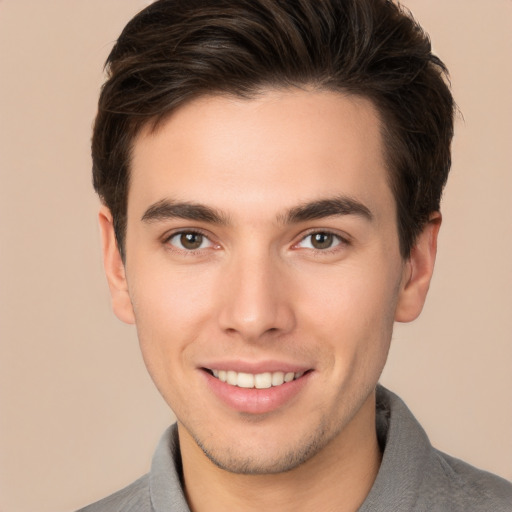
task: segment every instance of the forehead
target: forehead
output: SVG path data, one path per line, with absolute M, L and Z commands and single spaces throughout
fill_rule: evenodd
M 206 203 L 224 210 L 246 209 L 251 205 L 259 209 L 264 203 L 267 209 L 292 207 L 298 203 L 338 194 L 349 195 L 367 203 L 394 203 L 388 183 L 378 114 L 370 101 L 360 97 L 325 91 L 293 90 L 269 90 L 252 99 L 242 99 L 229 96 L 201 97 L 179 108 L 155 130 L 143 129 L 135 141 L 132 156 L 128 211 L 142 212 L 148 205 L 168 197 L 178 200 Z

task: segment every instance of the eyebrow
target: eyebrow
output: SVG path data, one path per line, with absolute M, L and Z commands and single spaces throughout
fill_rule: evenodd
M 177 202 L 166 199 L 164 199 L 152 205 L 146 210 L 141 219 L 143 222 L 150 222 L 161 221 L 176 218 L 205 222 L 213 224 L 226 225 L 229 221 L 228 217 L 223 213 L 211 207 L 201 204 L 186 202 Z
M 286 224 L 291 224 L 333 216 L 356 215 L 368 221 L 373 221 L 373 215 L 369 208 L 359 201 L 353 198 L 346 196 L 336 196 L 338 197 L 324 199 L 303 204 L 291 209 L 283 216 L 279 216 L 279 220 Z
M 278 215 L 278 221 L 284 224 L 293 224 L 332 216 L 355 215 L 369 221 L 373 221 L 373 215 L 369 208 L 359 201 L 353 198 L 345 196 L 337 196 L 337 197 L 308 202 L 292 208 L 283 215 Z M 212 224 L 225 225 L 229 224 L 229 217 L 224 213 L 214 208 L 199 203 L 181 202 L 164 199 L 150 206 L 140 219 L 148 223 L 177 218 L 189 220 L 206 222 Z

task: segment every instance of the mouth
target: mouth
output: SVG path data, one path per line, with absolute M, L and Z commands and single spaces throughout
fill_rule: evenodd
M 234 387 L 249 389 L 267 389 L 273 387 L 278 387 L 293 381 L 299 379 L 308 372 L 286 372 L 282 371 L 270 372 L 264 372 L 255 374 L 235 371 L 231 370 L 222 370 L 205 368 L 204 370 L 214 377 L 222 382 Z
M 239 413 L 261 416 L 280 410 L 289 406 L 293 405 L 307 387 L 315 370 L 313 368 L 275 361 L 252 363 L 241 361 L 231 362 L 223 361 L 200 367 L 206 379 L 206 384 L 208 388 L 223 404 L 228 406 L 229 410 Z

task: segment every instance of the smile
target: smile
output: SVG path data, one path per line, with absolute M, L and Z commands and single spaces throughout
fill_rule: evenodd
M 214 377 L 227 384 L 236 387 L 247 388 L 266 389 L 279 386 L 302 377 L 305 372 L 283 372 L 279 371 L 275 372 L 267 372 L 255 374 L 240 372 L 229 370 L 219 370 L 213 369 L 210 370 Z

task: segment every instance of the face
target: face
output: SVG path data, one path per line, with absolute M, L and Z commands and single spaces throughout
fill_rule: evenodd
M 237 473 L 269 473 L 286 471 L 326 451 L 329 445 L 348 436 L 352 425 L 373 422 L 373 392 L 386 359 L 395 317 L 411 315 L 410 285 L 414 272 L 411 264 L 400 258 L 394 199 L 388 184 L 378 116 L 368 100 L 329 92 L 271 90 L 252 100 L 216 96 L 197 99 L 178 110 L 155 132 L 143 131 L 135 142 L 128 205 L 125 265 L 114 255 L 110 214 L 103 212 L 105 252 L 115 311 L 122 320 L 136 323 L 143 357 L 155 384 L 178 418 L 181 442 L 199 447 L 216 465 Z

